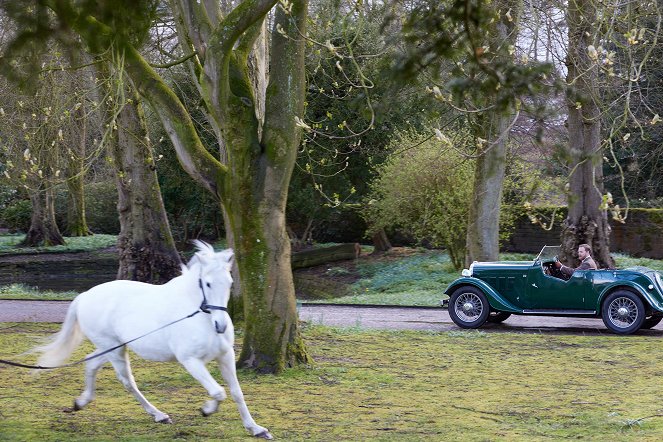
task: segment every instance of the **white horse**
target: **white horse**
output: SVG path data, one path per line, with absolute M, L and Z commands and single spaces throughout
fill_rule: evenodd
M 34 350 L 40 352 L 39 365 L 51 367 L 63 364 L 86 336 L 101 352 L 148 333 L 143 337 L 87 362 L 85 372 L 86 381 L 84 391 L 74 402 L 74 410 L 80 410 L 94 399 L 96 373 L 106 361 L 112 364 L 120 381 L 135 397 L 156 422 L 172 424 L 171 418 L 148 402 L 138 389 L 131 371 L 126 346 L 145 359 L 156 361 L 178 360 L 207 391 L 212 399 L 206 402 L 200 411 L 207 416 L 217 411 L 219 403 L 227 397 L 223 387 L 218 384 L 206 368 L 206 363 L 214 359 L 218 362 L 223 377 L 237 406 L 244 426 L 255 437 L 273 439 L 267 429 L 256 424 L 247 407 L 236 375 L 233 325 L 226 310 L 230 294 L 233 251 L 229 249 L 216 253 L 209 244 L 197 240 L 196 245 L 198 250 L 188 267 L 182 266 L 183 274 L 160 286 L 131 281 L 119 280 L 101 284 L 77 296 L 69 308 L 61 330 L 51 338 L 50 343 Z M 199 313 L 154 332 L 149 333 L 194 312 Z

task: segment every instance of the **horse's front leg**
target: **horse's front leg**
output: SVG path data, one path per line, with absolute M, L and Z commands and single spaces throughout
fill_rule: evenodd
M 205 416 L 209 416 L 218 410 L 219 402 L 227 398 L 225 391 L 211 375 L 207 369 L 205 364 L 202 360 L 195 358 L 189 358 L 184 360 L 179 361 L 193 377 L 205 388 L 212 399 L 206 402 L 201 409 L 202 414 Z
M 240 414 L 244 427 L 254 436 L 270 440 L 274 438 L 267 429 L 257 424 L 252 417 L 245 402 L 241 388 L 237 378 L 235 362 L 235 355 L 233 349 L 217 358 L 221 373 L 230 391 L 231 396 L 236 404 Z

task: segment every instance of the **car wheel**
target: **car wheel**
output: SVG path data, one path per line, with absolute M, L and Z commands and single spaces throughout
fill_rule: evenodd
M 492 323 L 500 323 L 504 321 L 510 317 L 511 313 L 507 312 L 495 311 L 491 311 L 487 319 L 487 322 Z
M 606 327 L 618 334 L 629 334 L 634 332 L 641 328 L 645 319 L 645 309 L 642 300 L 635 294 L 629 291 L 621 290 L 610 294 L 603 303 L 602 312 L 602 318 Z
M 486 321 L 490 313 L 490 307 L 487 299 L 485 295 L 480 289 L 470 286 L 463 286 L 454 291 L 449 300 L 449 314 L 454 323 L 463 328 L 477 328 L 483 325 Z
M 643 329 L 650 329 L 654 327 L 660 323 L 663 318 L 663 316 L 652 316 L 650 317 L 645 319 L 641 327 Z

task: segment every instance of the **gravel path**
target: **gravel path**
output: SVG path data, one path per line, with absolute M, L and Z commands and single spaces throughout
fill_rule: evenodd
M 315 324 L 344 327 L 354 327 L 378 329 L 399 329 L 439 331 L 462 330 L 451 321 L 446 310 L 435 308 L 415 308 L 381 307 L 314 305 L 308 304 L 300 308 L 300 319 Z M 524 316 L 512 316 L 502 324 L 486 324 L 480 329 L 489 332 L 559 333 L 564 334 L 604 334 L 614 336 L 605 327 L 600 319 L 564 318 Z M 62 322 L 69 304 L 69 301 L 42 301 L 0 300 L 0 322 Z M 642 330 L 637 334 L 653 336 L 663 336 L 663 322 L 651 330 Z

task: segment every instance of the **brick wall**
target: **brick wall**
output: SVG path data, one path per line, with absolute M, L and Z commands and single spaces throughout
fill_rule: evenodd
M 663 209 L 630 209 L 625 225 L 611 220 L 612 228 L 610 242 L 611 251 L 624 253 L 636 257 L 643 257 L 659 259 L 663 259 Z M 561 223 L 555 222 L 551 230 L 544 230 L 541 226 L 533 224 L 526 216 L 522 216 L 516 220 L 514 231 L 509 240 L 503 243 L 501 248 L 505 251 L 529 253 L 538 253 L 544 245 L 560 245 Z M 562 215 L 565 218 L 566 209 L 561 209 Z

